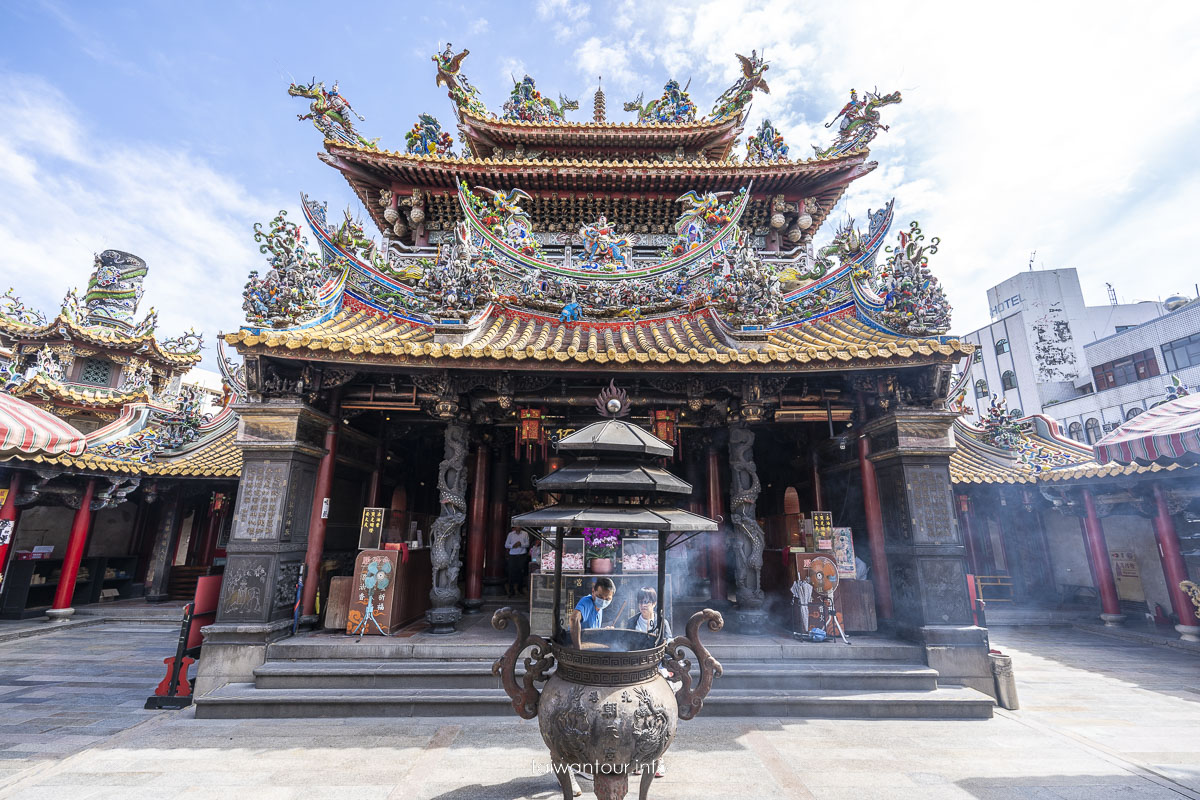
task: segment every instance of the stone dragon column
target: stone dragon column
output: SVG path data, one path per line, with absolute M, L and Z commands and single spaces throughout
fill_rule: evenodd
M 461 567 L 460 532 L 466 518 L 466 494 L 467 481 L 466 460 L 468 449 L 468 427 L 461 421 L 453 420 L 446 424 L 444 443 L 444 455 L 438 469 L 438 486 L 440 514 L 431 527 L 431 555 L 433 574 L 433 587 L 430 593 L 432 607 L 425 614 L 433 633 L 454 633 L 457 622 L 461 619 L 462 610 L 457 606 L 462 594 L 457 582 Z
M 761 488 L 754 459 L 754 447 L 755 435 L 746 422 L 736 422 L 729 427 L 729 443 L 730 485 L 729 489 L 730 523 L 734 534 L 733 545 L 735 560 L 737 611 L 734 615 L 736 627 L 740 633 L 762 634 L 766 632 L 767 613 L 763 610 L 764 594 L 760 584 L 765 542 L 765 533 L 756 520 L 756 504 Z

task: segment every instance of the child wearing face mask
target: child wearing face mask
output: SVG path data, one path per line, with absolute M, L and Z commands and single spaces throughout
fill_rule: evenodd
M 611 579 L 606 577 L 599 577 L 594 580 L 591 594 L 581 599 L 575 607 L 582 615 L 581 626 L 584 630 L 605 627 L 614 627 L 610 625 L 604 625 L 604 611 L 611 603 L 615 590 L 615 585 Z

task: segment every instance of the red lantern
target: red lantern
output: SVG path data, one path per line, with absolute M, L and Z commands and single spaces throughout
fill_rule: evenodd
M 674 409 L 656 409 L 651 412 L 654 433 L 658 438 L 671 445 L 677 445 L 677 422 L 678 412 Z
M 543 409 L 538 408 L 519 409 L 519 423 L 516 436 L 516 454 L 519 458 L 521 445 L 526 445 L 526 454 L 531 455 L 530 450 L 537 445 L 541 445 L 545 458 L 545 439 L 543 423 Z

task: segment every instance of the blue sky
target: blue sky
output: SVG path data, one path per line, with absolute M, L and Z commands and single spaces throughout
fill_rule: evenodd
M 366 120 L 359 130 L 395 150 L 419 112 L 432 112 L 451 130 L 453 115 L 429 57 L 448 41 L 472 51 L 463 68 L 493 111 L 501 106 L 515 76 L 531 73 L 544 93 L 579 98 L 586 119 L 598 75 L 603 75 L 610 117 L 624 118 L 620 103 L 639 94 L 656 98 L 666 78 L 691 79 L 691 93 L 703 112 L 737 74 L 736 52 L 766 50 L 772 93 L 756 99 L 748 131 L 766 114 L 783 130 L 796 156 L 829 138 L 822 125 L 841 106 L 850 87 L 903 91 L 904 103 L 884 110 L 891 127 L 872 147 L 880 168 L 854 186 L 835 215 L 859 218 L 896 195 L 898 220 L 917 219 L 944 243 L 931 262 L 956 307 L 955 331 L 965 332 L 987 322 L 985 289 L 1026 266 L 1034 249 L 1039 267 L 1079 267 L 1088 302 L 1105 303 L 1105 282 L 1113 282 L 1122 301 L 1163 297 L 1200 281 L 1190 242 L 1200 191 L 1200 3 L 1155 3 L 1133 13 L 1129 4 L 807 3 L 786 2 L 588 3 L 554 0 L 529 3 L 310 3 L 10 2 L 0 5 L 0 80 L 8 106 L 0 136 L 0 283 L 49 311 L 67 289 L 85 282 L 93 253 L 111 247 L 138 253 L 151 264 L 145 303 L 158 306 L 163 336 L 196 325 L 209 340 L 241 323 L 240 292 L 246 273 L 260 264 L 250 227 L 284 207 L 296 218 L 300 191 L 327 200 L 334 211 L 356 202 L 341 176 L 315 159 L 320 137 L 310 124 L 295 121 L 307 104 L 285 94 L 289 78 L 335 80 Z

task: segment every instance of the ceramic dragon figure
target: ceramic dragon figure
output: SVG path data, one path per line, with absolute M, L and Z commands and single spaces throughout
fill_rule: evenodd
M 307 250 L 307 241 L 301 234 L 298 226 L 286 220 L 286 211 L 280 211 L 268 229 L 264 230 L 261 223 L 254 224 L 254 240 L 260 244 L 260 252 L 267 255 L 270 269 L 261 279 L 257 270 L 251 271 L 243 292 L 243 306 L 249 323 L 271 327 L 285 327 L 306 320 L 317 308 L 317 296 L 321 288 L 334 273 L 314 254 Z
M 560 95 L 558 103 L 542 95 L 537 89 L 533 78 L 526 74 L 521 81 L 515 81 L 509 100 L 504 103 L 502 119 L 512 121 L 555 123 L 565 122 L 565 111 L 579 109 L 578 100 L 569 100 Z
M 637 122 L 642 123 L 656 123 L 675 124 L 693 122 L 696 116 L 696 106 L 687 92 L 687 85 L 681 88 L 678 81 L 672 79 L 665 84 L 662 97 L 647 104 L 643 102 L 643 95 L 639 94 L 634 101 L 624 103 L 624 110 L 638 112 Z
M 833 120 L 825 125 L 827 129 L 838 123 L 838 136 L 834 143 L 825 148 L 813 147 L 818 158 L 834 157 L 864 147 L 874 139 L 880 130 L 889 131 L 889 126 L 882 124 L 879 109 L 884 106 L 902 102 L 902 96 L 899 90 L 882 96 L 877 91 L 867 92 L 861 100 L 856 91 L 851 89 L 851 98 Z
M 742 68 L 742 76 L 718 98 L 709 116 L 710 121 L 720 121 L 739 114 L 748 107 L 756 90 L 769 94 L 770 90 L 763 75 L 770 67 L 753 49 L 750 58 L 736 53 Z
M 350 145 L 373 149 L 378 149 L 378 138 L 369 140 L 359 134 L 355 128 L 352 116 L 361 121 L 366 121 L 339 92 L 339 87 L 336 81 L 330 90 L 325 89 L 323 82 L 317 82 L 315 79 L 306 85 L 292 83 L 288 89 L 288 95 L 310 99 L 310 113 L 297 116 L 300 121 L 311 120 L 324 137 Z
M 114 322 L 127 325 L 131 324 L 144 291 L 143 281 L 148 271 L 146 262 L 135 255 L 122 251 L 109 249 L 95 256 L 95 266 L 83 298 L 87 322 L 103 324 Z
M 479 117 L 489 117 L 489 112 L 478 96 L 478 91 L 461 71 L 462 62 L 470 51 L 466 49 L 454 55 L 451 44 L 447 43 L 445 50 L 441 53 L 431 56 L 438 70 L 435 82 L 439 86 L 445 86 L 448 90 L 448 96 L 455 104 L 457 108 Z
M 442 130 L 440 123 L 434 116 L 422 112 L 411 130 L 406 134 L 407 152 L 416 154 L 427 155 L 453 156 L 453 139 L 450 134 Z
M 927 246 L 920 244 L 925 238 L 917 222 L 911 222 L 909 231 L 899 233 L 899 247 L 886 249 L 892 254 L 881 273 L 885 287 L 884 307 L 880 320 L 892 330 L 905 335 L 942 334 L 949 329 L 951 307 L 939 282 L 928 267 L 928 255 L 936 253 L 940 239 L 933 237 Z

